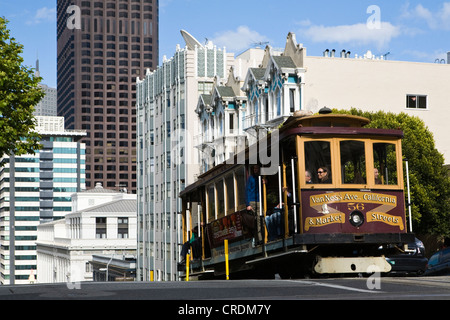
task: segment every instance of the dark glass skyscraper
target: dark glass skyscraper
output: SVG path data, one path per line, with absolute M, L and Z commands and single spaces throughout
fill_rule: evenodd
M 82 141 L 86 143 L 86 188 L 92 188 L 100 181 L 105 188 L 126 189 L 135 193 L 136 189 L 136 82 L 137 77 L 144 78 L 147 67 L 152 70 L 158 66 L 158 0 L 57 0 L 57 65 L 58 115 L 65 117 L 66 129 L 80 129 L 88 131 L 87 137 Z

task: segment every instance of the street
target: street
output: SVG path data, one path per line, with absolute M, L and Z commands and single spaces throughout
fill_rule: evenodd
M 291 280 L 234 280 L 228 281 L 222 280 L 194 282 L 87 282 L 80 283 L 42 284 L 10 286 L 0 286 L 0 300 L 132 300 L 215 300 L 264 301 L 303 300 L 450 300 L 450 275 L 440 277 L 407 277 L 351 278 L 307 279 Z

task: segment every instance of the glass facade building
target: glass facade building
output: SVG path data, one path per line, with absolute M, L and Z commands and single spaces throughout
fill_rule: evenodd
M 86 132 L 65 130 L 63 117 L 42 117 L 38 116 L 36 129 L 42 136 L 42 149 L 37 151 L 34 155 L 13 156 L 5 156 L 1 159 L 0 176 L 0 284 L 24 284 L 30 282 L 31 277 L 36 277 L 36 252 L 37 226 L 41 223 L 63 218 L 66 214 L 72 211 L 71 194 L 85 189 L 85 145 L 80 140 L 86 136 Z

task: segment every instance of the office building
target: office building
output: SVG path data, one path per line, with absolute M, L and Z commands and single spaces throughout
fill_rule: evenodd
M 44 91 L 45 95 L 39 103 L 35 107 L 33 114 L 36 116 L 48 116 L 52 117 L 57 116 L 57 89 L 41 83 L 39 86 Z M 40 68 L 39 59 L 37 59 L 36 64 L 35 76 L 40 78 Z
M 48 85 L 44 84 L 39 84 L 39 85 L 45 93 L 45 95 L 39 103 L 35 106 L 35 111 L 32 113 L 36 116 L 57 116 L 57 89 L 55 88 L 49 87 Z
M 199 172 L 199 164 L 198 153 L 193 150 L 191 139 L 199 133 L 199 123 L 195 110 L 198 100 L 199 94 L 209 93 L 213 86 L 215 76 L 222 78 L 228 76 L 228 71 L 234 60 L 232 54 L 227 53 L 224 48 L 220 49 L 210 43 L 203 45 L 186 32 L 181 31 L 187 46 L 183 48 L 178 47 L 173 57 L 165 60 L 161 66 L 153 72 L 148 71 L 144 78 L 137 81 L 138 165 L 138 234 L 137 279 L 147 281 L 152 271 L 156 280 L 177 280 L 177 264 L 179 260 L 180 242 L 180 222 L 181 202 L 177 195 L 188 185 L 194 182 Z
M 36 248 L 37 226 L 41 223 L 62 219 L 67 213 L 72 212 L 71 194 L 85 189 L 85 145 L 79 141 L 86 136 L 86 132 L 81 131 L 65 130 L 63 117 L 41 117 L 37 116 L 36 130 L 41 134 L 43 147 L 33 155 L 11 156 L 5 156 L 1 159 L 2 165 L 0 169 L 0 237 L 1 241 L 0 254 L 0 284 L 20 284 L 29 283 L 29 276 L 36 277 Z
M 86 145 L 86 186 L 91 189 L 98 181 L 107 188 L 126 189 L 135 193 L 136 189 L 136 126 L 135 89 L 137 77 L 143 77 L 144 70 L 155 68 L 158 62 L 158 0 L 105 0 L 101 1 L 65 0 L 57 0 L 57 64 L 58 116 L 64 116 L 67 129 L 82 129 L 87 131 L 87 136 L 82 140 Z

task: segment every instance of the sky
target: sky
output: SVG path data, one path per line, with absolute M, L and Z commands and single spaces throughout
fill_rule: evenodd
M 177 44 L 185 45 L 179 30 L 186 30 L 201 43 L 211 41 L 218 47 L 225 47 L 227 52 L 238 54 L 252 47 L 269 45 L 274 48 L 284 48 L 286 37 L 289 32 L 295 33 L 297 42 L 303 44 L 309 56 L 321 56 L 325 49 L 335 49 L 337 53 L 344 49 L 351 52 L 351 58 L 356 54 L 362 55 L 369 50 L 376 56 L 384 56 L 389 60 L 396 60 L 434 63 L 443 59 L 447 60 L 447 53 L 450 49 L 450 1 L 400 0 L 344 0 L 338 1 L 274 0 L 159 0 L 159 50 L 160 64 L 164 56 L 171 58 L 175 52 Z M 9 21 L 8 28 L 16 41 L 24 45 L 23 59 L 26 66 L 34 67 L 37 56 L 40 61 L 40 71 L 44 83 L 56 88 L 56 0 L 0 0 L 0 15 Z

